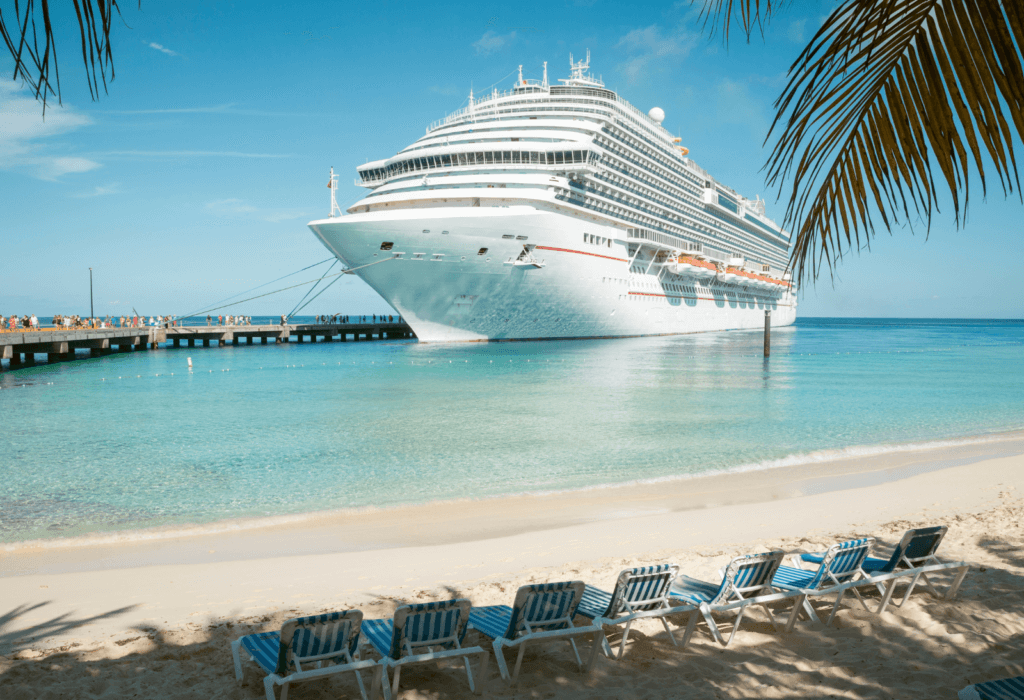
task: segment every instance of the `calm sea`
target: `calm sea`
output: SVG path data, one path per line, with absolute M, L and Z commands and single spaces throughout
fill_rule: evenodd
M 826 319 L 803 318 L 794 327 L 773 330 L 771 359 L 761 357 L 761 332 L 729 332 L 645 339 L 444 345 L 420 345 L 413 341 L 164 349 L 0 372 L 0 542 L 77 536 L 249 518 L 586 487 L 826 459 L 847 447 L 879 452 L 903 443 L 955 438 L 1024 428 L 1024 323 L 1006 321 Z

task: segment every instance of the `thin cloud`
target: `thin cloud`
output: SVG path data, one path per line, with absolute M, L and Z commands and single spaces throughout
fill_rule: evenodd
M 668 59 L 685 58 L 696 44 L 697 38 L 681 28 L 667 35 L 656 25 L 651 25 L 645 28 L 632 30 L 620 38 L 615 48 L 623 49 L 632 56 L 619 65 L 618 69 L 630 83 L 635 83 L 649 73 L 652 65 Z
M 44 120 L 38 102 L 26 92 L 6 81 L 0 81 L 0 123 L 4 124 L 0 132 L 0 169 L 26 172 L 37 179 L 56 180 L 63 175 L 84 172 L 101 167 L 101 164 L 85 157 L 69 154 L 54 141 L 63 135 L 92 124 L 92 119 L 67 105 L 50 109 Z
M 122 193 L 118 182 L 113 184 L 102 186 L 95 186 L 93 190 L 74 194 L 72 196 L 76 198 L 91 198 Z
M 149 47 L 166 54 L 172 56 L 179 56 L 178 53 L 159 44 L 154 42 L 149 42 L 148 45 Z
M 488 30 L 476 41 L 471 44 L 478 55 L 489 55 L 508 46 L 515 40 L 516 32 L 514 31 L 506 35 L 500 35 L 492 30 Z

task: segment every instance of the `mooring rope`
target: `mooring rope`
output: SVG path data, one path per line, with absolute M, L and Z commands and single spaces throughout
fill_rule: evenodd
M 320 265 L 333 259 L 337 262 L 337 258 L 333 256 L 324 260 L 296 271 L 249 289 L 212 303 L 216 305 L 230 300 L 242 295 L 256 290 L 291 276 Z M 190 314 L 180 318 L 189 318 L 206 312 L 200 311 L 197 311 Z
M 296 312 L 298 308 L 317 287 L 338 262 L 337 258 L 316 283 L 311 287 L 295 306 L 285 317 L 289 320 Z M 328 285 L 328 286 L 337 280 L 337 278 Z
M 354 268 L 348 268 L 339 272 L 316 279 L 307 280 L 303 282 L 273 291 L 220 306 L 196 312 L 187 316 L 177 317 L 178 320 L 183 320 L 240 304 L 296 288 L 331 277 L 336 277 L 346 274 L 350 274 L 358 270 L 395 259 L 391 257 Z

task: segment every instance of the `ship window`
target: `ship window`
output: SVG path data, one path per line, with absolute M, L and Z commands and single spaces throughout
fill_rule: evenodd
M 484 155 L 484 160 L 485 164 L 493 164 L 493 156 L 494 156 L 493 152 L 486 152 L 482 155 Z
M 555 164 L 564 164 L 563 153 L 564 152 L 557 152 L 554 154 Z
M 488 248 L 480 248 L 477 255 L 481 256 L 485 255 L 488 251 Z
M 512 162 L 515 163 L 520 163 L 521 161 L 521 156 L 520 152 L 516 151 L 511 152 L 512 158 Z
M 475 157 L 476 155 L 476 163 L 479 164 L 484 164 L 485 161 L 483 152 L 476 152 Z
M 575 163 L 576 162 L 583 162 L 584 160 L 582 151 L 574 151 L 573 153 Z
M 385 251 L 391 250 L 393 247 L 393 242 L 382 242 L 381 247 L 380 245 L 380 250 Z
M 516 240 L 527 240 L 529 236 L 525 236 L 521 235 L 520 236 L 516 236 Z
M 506 150 L 503 154 L 503 161 L 506 163 L 511 163 L 512 161 L 512 153 Z
M 502 238 L 505 239 L 513 239 L 514 237 L 514 235 L 510 234 L 509 234 L 502 235 Z
M 553 165 L 554 163 L 554 153 L 547 153 L 546 156 L 546 161 L 548 165 Z

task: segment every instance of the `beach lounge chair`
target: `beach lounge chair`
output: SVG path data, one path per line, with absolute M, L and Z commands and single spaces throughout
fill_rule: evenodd
M 474 607 L 470 615 L 470 625 L 493 640 L 494 653 L 502 678 L 511 685 L 517 680 L 526 647 L 528 643 L 564 640 L 570 642 L 580 669 L 584 668 L 575 642 L 576 638 L 589 634 L 595 635 L 590 656 L 586 668 L 591 669 L 598 649 L 605 643 L 602 625 L 595 624 L 581 627 L 574 626 L 572 622 L 586 587 L 582 581 L 525 585 L 518 590 L 512 607 L 504 605 Z M 520 648 L 513 672 L 510 674 L 504 658 L 503 647 Z
M 800 568 L 801 559 L 797 556 L 793 558 L 795 567 L 780 566 L 772 580 L 772 586 L 777 589 L 793 591 L 799 594 L 786 629 L 791 629 L 802 607 L 812 621 L 820 621 L 807 598 L 814 596 L 836 594 L 836 599 L 826 625 L 831 625 L 847 590 L 852 590 L 867 610 L 868 608 L 856 588 L 867 576 L 862 567 L 875 538 L 863 538 L 833 545 L 825 552 L 817 570 L 805 570 Z
M 373 668 L 373 688 L 379 684 L 382 668 L 377 662 L 370 660 L 358 660 L 358 643 L 362 613 L 358 609 L 286 620 L 279 632 L 268 632 L 243 636 L 231 644 L 236 676 L 239 683 L 244 679 L 240 652 L 243 648 L 266 674 L 264 683 L 267 700 L 275 700 L 274 685 L 281 686 L 281 700 L 286 700 L 291 684 L 347 672 L 354 672 L 363 700 L 367 698 L 360 671 Z
M 897 584 L 905 577 L 912 577 L 897 607 L 901 607 L 909 597 L 920 579 L 932 594 L 940 598 L 950 599 L 954 597 L 969 569 L 965 562 L 944 563 L 937 559 L 935 553 L 947 531 L 945 526 L 911 529 L 906 532 L 888 559 L 868 557 L 861 566 L 883 596 L 876 612 L 881 613 L 885 611 L 891 600 Z M 939 594 L 928 577 L 928 572 L 957 569 L 956 576 L 944 596 Z M 821 563 L 824 553 L 801 555 L 803 562 Z M 903 572 L 892 576 L 882 575 Z
M 957 693 L 959 700 L 1024 700 L 1024 676 L 1002 679 L 969 685 Z
M 688 603 L 697 607 L 707 625 L 712 638 L 723 646 L 728 646 L 734 638 L 746 610 L 750 605 L 758 605 L 766 611 L 774 628 L 779 629 L 768 603 L 798 595 L 793 593 L 778 593 L 772 586 L 772 580 L 784 557 L 782 550 L 736 557 L 722 571 L 721 583 L 710 583 L 682 575 L 674 581 L 669 594 L 674 602 Z M 739 610 L 728 638 L 723 637 L 712 615 L 733 610 Z M 699 618 L 696 614 L 691 614 L 683 640 L 684 646 L 689 642 Z M 790 618 L 796 615 L 795 608 Z
M 392 619 L 363 620 L 361 632 L 382 657 L 381 663 L 385 669 L 382 690 L 386 699 L 398 694 L 402 666 L 450 658 L 462 657 L 471 691 L 479 693 L 481 684 L 486 681 L 489 653 L 480 646 L 465 648 L 461 646 L 467 630 L 471 603 L 466 598 L 444 601 L 404 605 L 397 608 Z M 479 656 L 479 666 L 476 676 L 472 671 L 469 658 L 473 656 Z M 393 679 L 389 687 L 387 676 L 387 668 L 393 669 Z M 376 696 L 376 685 L 372 694 Z
M 670 564 L 625 569 L 619 574 L 614 590 L 610 593 L 587 584 L 576 613 L 593 620 L 595 625 L 625 625 L 616 658 L 621 660 L 633 621 L 641 618 L 656 617 L 660 619 L 673 644 L 678 645 L 665 617 L 670 614 L 695 610 L 694 605 L 672 606 L 668 596 L 670 586 L 678 574 L 678 566 Z M 602 645 L 606 655 L 611 657 L 612 653 L 606 638 Z

